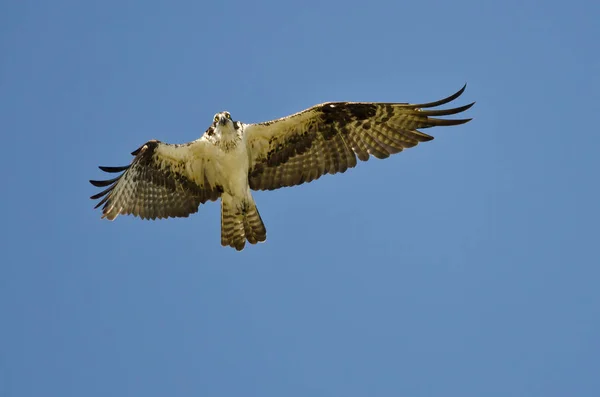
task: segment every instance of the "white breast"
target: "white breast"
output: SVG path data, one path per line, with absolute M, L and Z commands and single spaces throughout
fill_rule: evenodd
M 228 151 L 220 151 L 216 164 L 216 168 L 218 179 L 223 187 L 224 191 L 234 196 L 241 197 L 245 197 L 248 190 L 248 181 L 249 159 L 244 140 L 242 140 L 235 147 Z

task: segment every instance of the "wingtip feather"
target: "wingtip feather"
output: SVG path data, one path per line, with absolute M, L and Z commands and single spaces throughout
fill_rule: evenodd
M 93 186 L 98 187 L 104 187 L 109 185 L 119 180 L 120 176 L 119 177 L 108 180 L 101 180 L 103 181 L 95 180 L 89 180 L 89 181 Z
M 443 116 L 452 115 L 456 114 L 461 113 L 471 108 L 474 104 L 474 102 L 469 104 L 455 108 L 445 109 L 427 110 L 423 110 L 417 109 L 418 114 L 425 116 Z
M 467 84 L 465 83 L 462 88 L 455 93 L 447 97 L 437 101 L 426 103 L 415 105 L 415 107 L 422 108 L 428 108 L 440 106 L 450 102 L 456 99 L 462 95 L 466 88 Z
M 127 166 L 118 166 L 114 167 L 106 166 L 99 166 L 98 168 L 103 171 L 109 173 L 116 173 L 121 172 L 127 170 L 128 167 L 129 169 L 129 165 L 125 165 Z

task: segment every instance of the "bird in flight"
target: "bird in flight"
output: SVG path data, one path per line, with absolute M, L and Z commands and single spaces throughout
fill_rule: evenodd
M 216 114 L 211 125 L 199 139 L 185 144 L 170 144 L 155 140 L 148 141 L 131 154 L 135 156 L 130 165 L 117 167 L 99 167 L 103 172 L 120 174 L 111 180 L 89 180 L 92 185 L 106 189 L 90 198 L 101 199 L 95 208 L 102 206 L 102 218 L 113 220 L 119 215 L 132 214 L 143 219 L 186 217 L 198 211 L 200 204 L 221 198 L 221 244 L 242 251 L 247 241 L 252 244 L 266 241 L 266 230 L 252 195 L 251 190 L 269 190 L 298 185 L 316 180 L 325 174 L 341 173 L 357 165 L 357 160 L 366 161 L 372 156 L 381 159 L 434 138 L 418 130 L 432 127 L 460 125 L 472 119 L 446 119 L 437 117 L 457 114 L 468 110 L 474 103 L 448 109 L 431 109 L 454 101 L 464 92 L 466 85 L 456 93 L 438 101 L 420 104 L 357 102 L 332 102 L 320 104 L 286 117 L 261 123 L 249 124 L 233 120 L 231 114 L 225 111 Z

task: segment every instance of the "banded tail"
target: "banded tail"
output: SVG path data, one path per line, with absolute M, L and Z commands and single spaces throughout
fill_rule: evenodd
M 221 201 L 221 246 L 230 246 L 239 251 L 243 249 L 247 240 L 250 244 L 254 244 L 266 241 L 266 229 L 252 197 L 250 196 L 242 200 L 231 196 L 223 193 Z

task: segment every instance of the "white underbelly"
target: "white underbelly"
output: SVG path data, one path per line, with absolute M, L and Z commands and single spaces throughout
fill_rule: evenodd
M 240 144 L 235 148 L 227 152 L 222 152 L 217 165 L 218 178 L 225 192 L 237 197 L 245 197 L 248 191 L 248 177 L 249 161 L 246 149 Z

